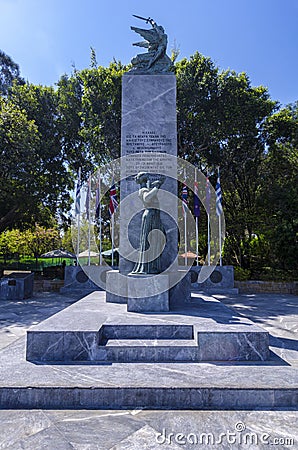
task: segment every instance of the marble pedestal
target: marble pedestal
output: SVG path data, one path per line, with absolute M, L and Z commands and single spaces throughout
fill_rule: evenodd
M 129 304 L 128 310 L 133 312 L 133 308 L 137 308 L 136 311 L 168 311 L 178 306 L 185 305 L 190 303 L 191 295 L 190 273 L 181 268 L 175 272 L 171 272 L 164 274 L 155 275 L 150 277 L 137 275 L 135 276 L 122 274 L 119 270 L 111 270 L 106 273 L 106 303 Z M 132 306 L 137 304 L 140 306 Z
M 192 298 L 192 302 L 187 306 L 178 307 L 172 311 L 129 312 L 124 304 L 106 303 L 104 292 L 94 292 L 68 308 L 40 324 L 27 332 L 27 359 L 36 362 L 87 362 L 100 364 L 104 362 L 122 362 L 126 363 L 139 362 L 174 362 L 227 361 L 231 362 L 242 361 L 266 361 L 269 357 L 269 346 L 268 333 L 248 320 L 236 314 L 213 297 L 200 296 Z
M 127 305 L 127 311 L 132 312 L 158 312 L 169 311 L 169 276 L 167 275 L 150 276 L 146 275 L 129 275 L 127 285 L 128 296 Z

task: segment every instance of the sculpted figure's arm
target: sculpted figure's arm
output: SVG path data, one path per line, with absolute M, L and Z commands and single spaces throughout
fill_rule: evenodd
M 159 189 L 164 182 L 165 181 L 165 177 L 161 177 L 160 179 L 155 181 L 151 183 L 151 187 L 152 187 L 149 191 L 144 193 L 143 195 L 144 201 L 149 201 L 153 199 L 157 194 L 159 190 Z

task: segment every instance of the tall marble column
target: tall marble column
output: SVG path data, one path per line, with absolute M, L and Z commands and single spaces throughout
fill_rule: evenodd
M 138 75 L 128 73 L 123 76 L 122 85 L 122 122 L 121 145 L 121 156 L 125 157 L 121 169 L 121 176 L 126 178 L 121 181 L 120 192 L 122 202 L 129 195 L 138 191 L 139 187 L 136 183 L 134 177 L 139 172 L 149 172 L 152 180 L 158 174 L 166 175 L 166 180 L 161 189 L 172 194 L 172 196 L 160 195 L 161 208 L 171 212 L 172 217 L 166 212 L 161 212 L 161 218 L 166 230 L 167 243 L 162 255 L 162 271 L 166 270 L 176 258 L 178 246 L 178 232 L 175 222 L 177 218 L 177 198 L 176 163 L 173 157 L 177 157 L 176 86 L 176 77 L 173 73 L 165 74 Z M 141 207 L 140 200 L 135 196 L 129 201 L 124 203 L 120 210 L 120 255 L 120 273 L 129 273 L 135 264 L 128 257 L 131 249 L 127 241 L 127 233 L 131 246 L 138 249 L 141 215 L 140 211 Z

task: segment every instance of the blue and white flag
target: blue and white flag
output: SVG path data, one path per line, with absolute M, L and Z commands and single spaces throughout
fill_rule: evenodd
M 91 175 L 88 179 L 87 185 L 86 200 L 85 202 L 86 214 L 88 221 L 90 218 L 90 206 L 91 188 Z
M 182 192 L 182 208 L 183 216 L 186 216 L 188 207 L 188 193 L 186 184 L 184 182 Z
M 79 215 L 80 213 L 80 209 L 81 191 L 81 168 L 79 168 L 78 175 L 77 185 L 76 190 L 75 207 L 75 211 L 76 215 Z
M 216 212 L 219 217 L 223 212 L 222 203 L 222 197 L 220 181 L 219 168 L 218 171 L 218 176 L 216 186 Z

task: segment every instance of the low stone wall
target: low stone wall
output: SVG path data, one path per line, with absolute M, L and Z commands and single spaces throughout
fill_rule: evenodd
M 240 293 L 276 293 L 293 294 L 298 295 L 298 282 L 284 282 L 262 281 L 255 281 L 252 280 L 248 281 L 235 281 L 235 285 L 239 290 Z
M 54 291 L 55 292 L 59 292 L 61 287 L 65 284 L 63 280 L 35 280 L 34 283 L 34 292 L 50 292 Z

